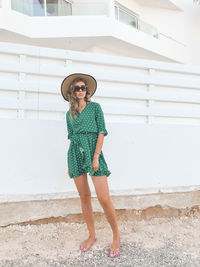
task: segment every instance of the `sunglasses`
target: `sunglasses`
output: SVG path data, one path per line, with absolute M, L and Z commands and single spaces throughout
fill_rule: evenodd
M 86 91 L 87 89 L 87 87 L 83 85 L 81 87 L 77 86 L 74 87 L 74 91 L 76 92 L 80 91 L 81 88 L 82 91 Z

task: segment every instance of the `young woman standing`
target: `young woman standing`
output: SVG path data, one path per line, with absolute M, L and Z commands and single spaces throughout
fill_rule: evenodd
M 90 101 L 90 97 L 96 92 L 97 82 L 93 77 L 87 74 L 75 73 L 66 77 L 63 81 L 61 87 L 61 93 L 65 100 L 69 101 L 69 109 L 66 114 L 66 119 L 68 134 L 68 138 L 71 142 L 67 153 L 68 167 L 68 174 L 74 181 L 80 197 L 83 216 L 89 232 L 89 237 L 80 244 L 80 249 L 84 252 L 88 251 L 96 241 L 93 213 L 91 202 L 91 193 L 87 178 L 87 173 L 89 173 L 92 179 L 98 199 L 104 211 L 106 217 L 111 227 L 113 234 L 113 241 L 110 247 L 108 254 L 109 257 L 116 257 L 120 255 L 120 239 L 115 210 L 110 197 L 107 178 L 111 173 L 109 170 L 103 154 L 102 149 L 104 138 L 108 133 L 105 127 L 104 115 L 101 107 L 99 103 Z

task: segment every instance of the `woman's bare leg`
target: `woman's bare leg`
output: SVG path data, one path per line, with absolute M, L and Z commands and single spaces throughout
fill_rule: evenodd
M 92 178 L 97 196 L 100 203 L 103 209 L 104 209 L 105 215 L 112 229 L 113 233 L 113 241 L 110 248 L 111 252 L 111 255 L 117 253 L 120 246 L 119 241 L 119 232 L 117 223 L 117 219 L 114 206 L 110 197 L 108 184 L 107 181 L 107 176 L 92 176 Z
M 73 179 L 77 188 L 78 192 L 80 196 L 81 204 L 82 211 L 84 219 L 86 222 L 89 233 L 89 238 L 83 242 L 81 243 L 83 248 L 86 249 L 92 245 L 94 241 L 95 237 L 95 231 L 93 213 L 91 201 L 91 193 L 88 182 L 87 178 L 87 174 L 86 173 L 82 175 Z

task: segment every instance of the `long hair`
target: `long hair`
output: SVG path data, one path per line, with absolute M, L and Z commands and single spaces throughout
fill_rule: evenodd
M 75 78 L 71 84 L 70 83 L 68 94 L 69 103 L 70 111 L 71 118 L 77 118 L 78 114 L 78 103 L 79 103 L 77 98 L 73 90 L 75 84 L 80 81 L 84 82 L 85 86 L 87 86 L 87 81 L 83 78 L 76 78 L 76 80 Z M 92 101 L 90 99 L 90 95 L 87 89 L 85 97 L 86 104 Z

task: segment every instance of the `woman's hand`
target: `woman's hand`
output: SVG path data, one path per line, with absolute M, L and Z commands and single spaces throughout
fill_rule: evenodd
M 68 176 L 70 176 L 69 169 L 68 167 Z
M 100 156 L 96 155 L 96 152 L 94 156 L 93 155 L 92 167 L 94 171 L 94 172 L 98 171 L 99 167 L 99 157 Z

